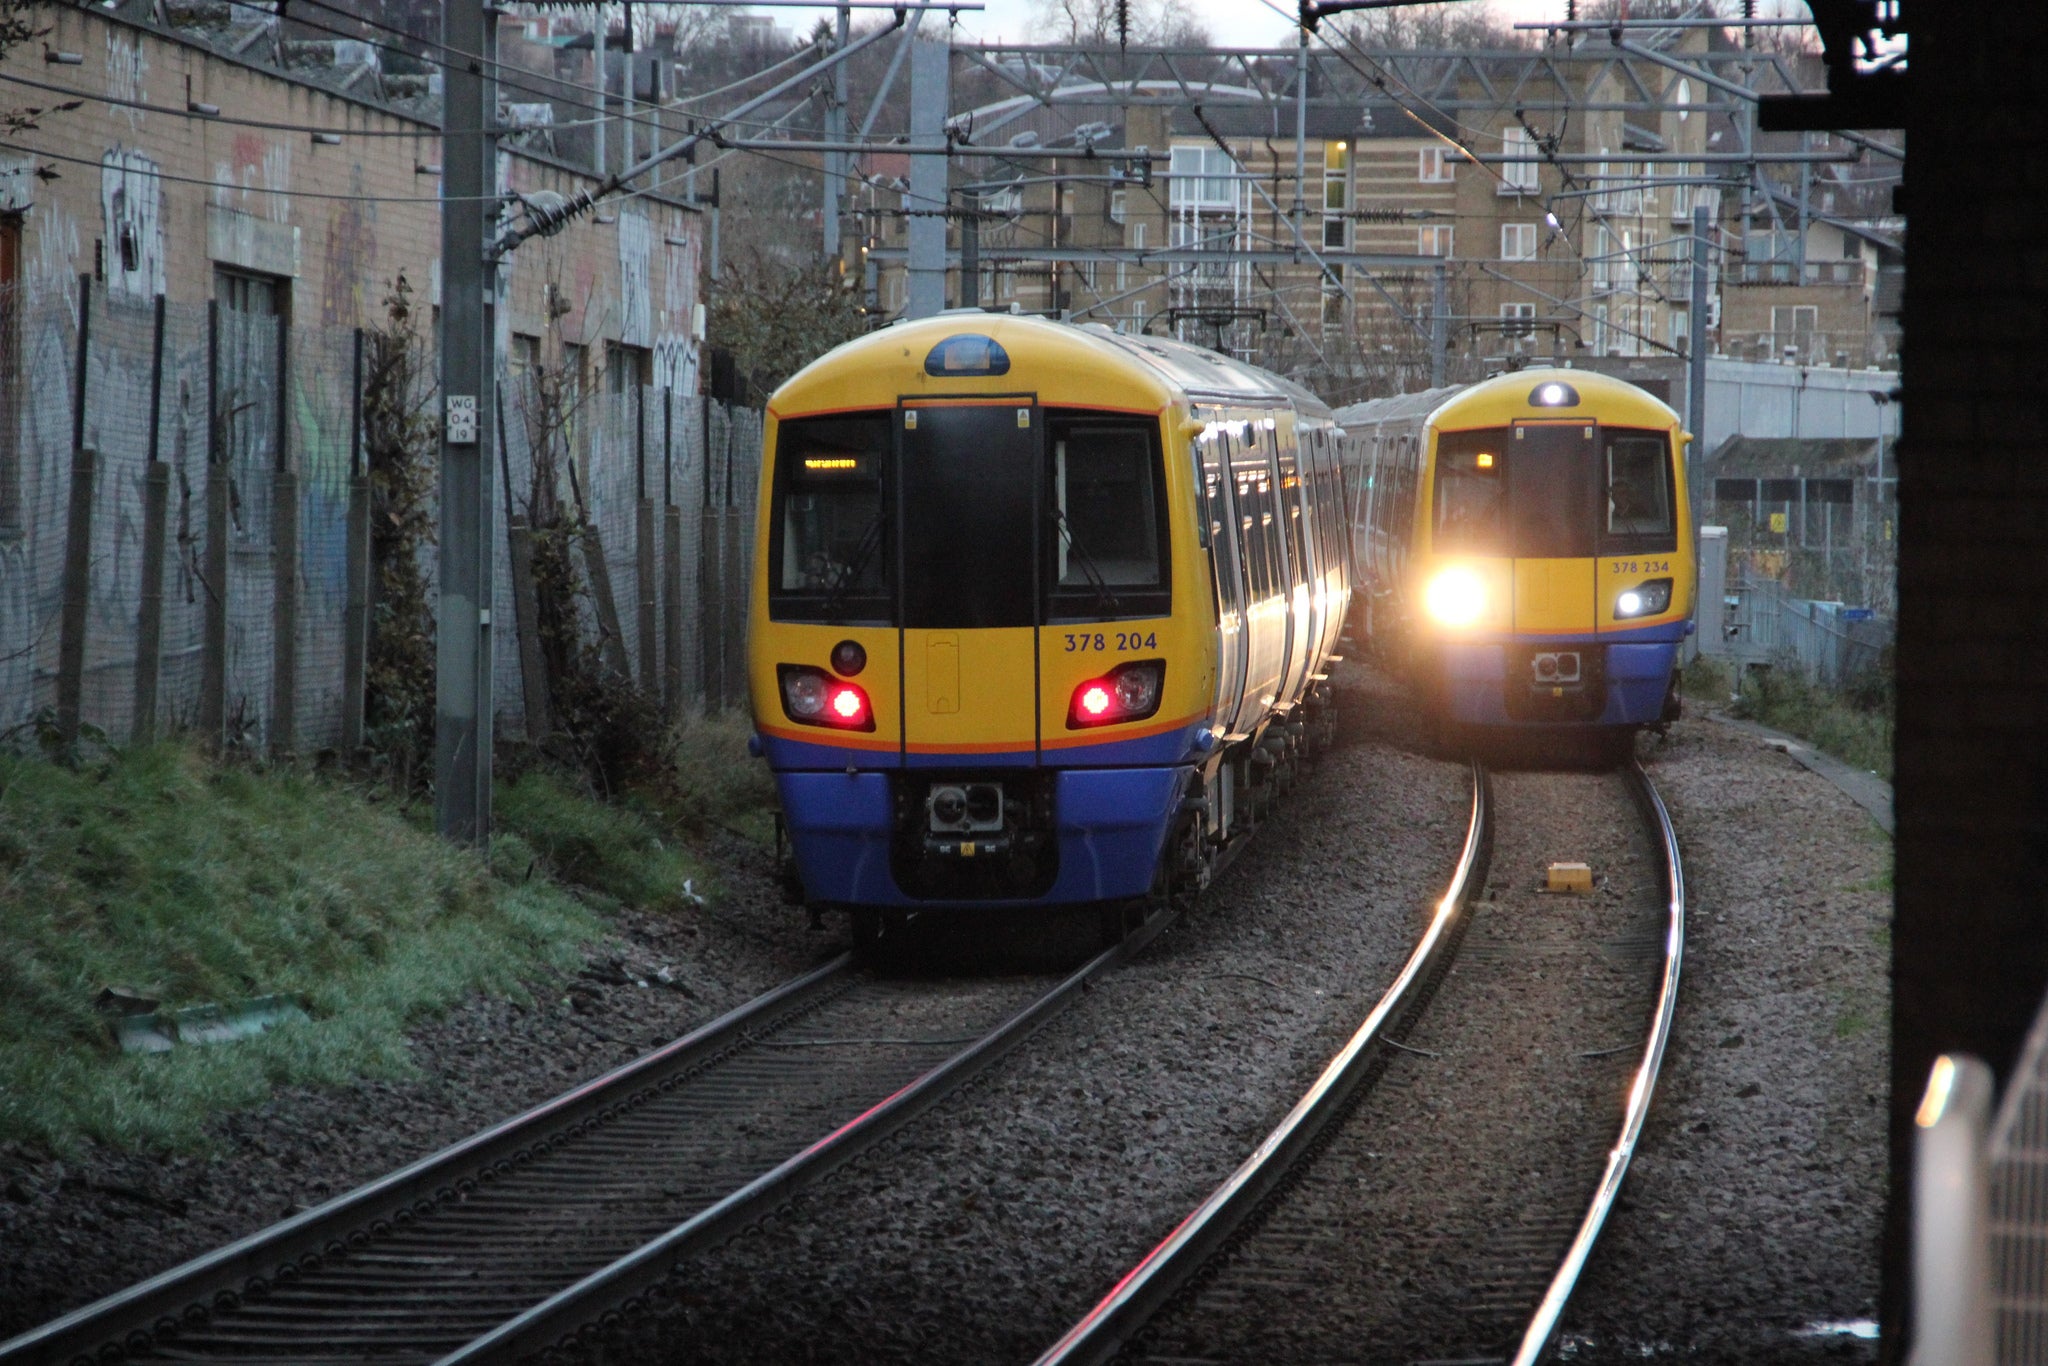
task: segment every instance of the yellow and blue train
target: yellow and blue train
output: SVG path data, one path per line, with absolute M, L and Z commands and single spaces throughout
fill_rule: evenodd
M 1328 720 L 1325 670 L 1345 621 L 1349 592 L 1337 430 L 1329 409 L 1301 387 L 1192 345 L 969 309 L 889 327 L 836 348 L 785 382 L 768 403 L 747 647 L 757 749 L 772 767 L 798 876 L 811 905 L 856 908 L 856 935 L 874 932 L 876 913 L 1000 901 L 1023 905 L 1118 901 L 1206 883 Z
M 1580 729 L 1624 741 L 1639 727 L 1677 715 L 1676 674 L 1682 643 L 1694 628 L 1695 547 L 1684 456 L 1688 438 L 1674 410 L 1635 385 L 1582 370 L 1544 369 L 1512 372 L 1472 385 L 1377 400 L 1341 409 L 1344 475 L 1357 581 L 1356 611 L 1367 643 L 1421 686 L 1435 718 L 1454 727 Z

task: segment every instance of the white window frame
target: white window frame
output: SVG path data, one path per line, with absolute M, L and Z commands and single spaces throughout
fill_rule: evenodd
M 1418 182 L 1423 183 L 1451 183 L 1454 179 L 1454 165 L 1447 157 L 1445 148 L 1439 145 L 1432 145 L 1418 149 Z
M 1178 144 L 1171 148 L 1169 205 L 1175 209 L 1189 208 L 1197 210 L 1236 210 L 1240 196 L 1239 181 L 1229 178 L 1241 173 L 1241 164 L 1220 148 L 1203 144 Z
M 1532 261 L 1536 259 L 1539 239 L 1537 225 L 1530 223 L 1502 223 L 1501 229 L 1500 259 L 1505 262 L 1520 261 Z
M 1448 258 L 1455 255 L 1455 230 L 1453 226 L 1443 225 L 1426 225 L 1418 228 L 1417 255 Z
M 1540 167 L 1535 161 L 1523 162 L 1505 162 L 1501 165 L 1502 179 L 1497 188 L 1499 194 L 1528 194 L 1540 191 Z M 1503 154 L 1510 156 L 1532 155 L 1538 150 L 1534 140 L 1526 129 L 1517 126 L 1504 128 L 1501 135 Z

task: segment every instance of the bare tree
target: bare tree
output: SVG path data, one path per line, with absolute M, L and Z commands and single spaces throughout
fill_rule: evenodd
M 1047 39 L 1097 47 L 1124 46 L 1209 46 L 1211 35 L 1185 0 L 1035 0 L 1033 32 Z

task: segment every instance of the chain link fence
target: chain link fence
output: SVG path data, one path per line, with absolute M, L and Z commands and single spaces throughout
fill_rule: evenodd
M 81 278 L 68 290 L 10 291 L 0 306 L 0 644 L 0 731 L 50 721 L 67 734 L 92 726 L 119 743 L 186 728 L 240 747 L 302 752 L 353 743 L 361 733 L 361 656 L 373 611 L 361 440 L 359 332 L 292 325 L 272 295 L 242 289 L 206 305 L 135 301 Z M 668 713 L 744 700 L 744 624 L 762 432 L 761 414 L 667 389 L 639 387 L 593 396 L 572 426 L 573 487 L 560 490 L 594 528 L 588 630 L 620 671 L 661 701 Z M 511 381 L 505 379 L 494 522 L 495 695 L 500 729 L 530 734 L 529 700 L 546 696 L 526 678 L 539 656 L 520 633 L 533 619 L 519 601 L 511 536 L 532 494 L 532 451 Z

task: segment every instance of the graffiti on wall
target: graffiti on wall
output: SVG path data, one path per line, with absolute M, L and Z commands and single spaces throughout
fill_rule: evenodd
M 693 234 L 671 233 L 665 244 L 665 275 L 662 311 L 655 343 L 654 384 L 688 394 L 695 391 L 697 382 L 697 346 L 695 336 L 696 284 L 698 265 L 698 238 Z
M 231 160 L 215 162 L 212 202 L 220 207 L 263 214 L 276 223 L 288 223 L 290 218 L 290 195 L 281 192 L 292 184 L 292 161 L 290 144 L 282 140 L 275 141 L 257 134 L 241 133 L 234 138 Z
M 365 289 L 381 289 L 381 283 L 375 279 L 377 248 L 375 201 L 366 197 L 346 200 L 333 205 L 329 213 L 324 251 L 324 285 L 321 306 L 321 321 L 329 326 L 351 327 L 366 318 L 365 303 L 376 304 L 382 293 L 366 301 Z M 350 194 L 359 196 L 366 194 L 360 164 L 351 169 Z
M 116 147 L 103 154 L 101 195 L 104 227 L 105 276 L 109 293 L 147 299 L 166 291 L 162 183 L 157 162 L 141 151 Z
M 106 84 L 107 93 L 113 100 L 146 103 L 145 78 L 149 66 L 141 38 L 116 28 L 109 28 L 107 37 Z M 145 111 L 132 105 L 109 103 L 110 116 L 123 119 L 132 132 L 139 130 L 145 118 Z
M 644 211 L 628 208 L 620 211 L 616 225 L 620 265 L 621 341 L 628 346 L 648 347 L 653 344 L 651 259 L 652 255 L 652 224 Z

